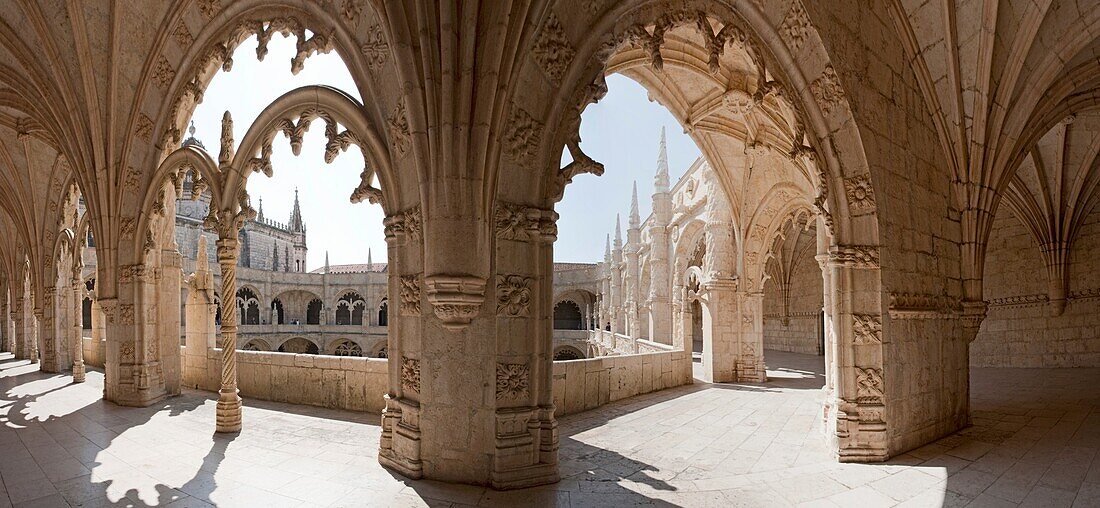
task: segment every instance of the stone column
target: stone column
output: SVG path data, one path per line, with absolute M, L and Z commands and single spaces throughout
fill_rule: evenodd
M 738 338 L 738 353 L 736 378 L 738 382 L 766 382 L 766 373 L 763 350 L 763 292 L 738 291 L 737 296 L 740 321 L 738 327 L 740 331 Z
M 14 353 L 14 349 L 10 311 L 9 287 L 6 281 L 0 280 L 0 351 L 10 352 Z
M 73 318 L 70 323 L 70 339 L 73 363 L 72 368 L 74 383 L 83 383 L 86 379 L 86 367 L 84 362 L 82 329 L 83 329 L 82 295 L 83 283 L 79 269 L 75 269 L 71 284 L 72 301 L 70 307 L 73 313 Z
M 882 325 L 878 279 L 879 264 L 877 246 L 839 245 L 830 248 L 828 262 L 833 298 L 832 304 L 836 320 L 833 324 L 835 343 L 836 437 L 839 460 L 843 462 L 864 462 L 885 460 L 888 456 L 885 396 L 887 379 L 883 367 Z
M 175 241 L 169 241 L 169 248 L 160 250 L 160 261 L 156 279 L 157 307 L 157 337 L 159 344 L 160 356 L 159 361 L 166 393 L 170 395 L 179 395 L 181 391 L 180 320 L 180 310 L 182 263 L 181 257 L 175 246 Z M 175 209 L 174 205 L 168 209 Z
M 41 359 L 40 354 L 41 340 L 42 338 L 43 312 L 41 308 L 34 308 L 26 323 L 29 327 L 28 334 L 29 358 L 32 363 L 39 363 Z
M 40 368 L 43 372 L 56 373 L 60 372 L 58 344 L 59 338 L 56 331 L 58 309 L 57 302 L 57 288 L 54 286 L 44 287 L 41 307 L 35 311 L 39 324 L 39 339 L 41 346 L 41 363 Z
M 27 345 L 27 336 L 25 322 L 26 318 L 24 296 L 18 296 L 13 299 L 12 314 L 13 332 L 13 338 L 12 342 L 14 347 L 13 353 L 17 359 L 29 359 L 30 357 Z
M 737 370 L 739 359 L 738 334 L 741 316 L 736 279 L 717 279 L 704 282 L 701 287 L 700 296 L 702 312 L 703 342 L 702 367 L 704 380 L 713 383 L 730 382 L 737 381 Z M 690 319 L 687 323 L 686 336 L 690 337 Z M 691 317 L 691 312 L 684 312 L 685 316 Z
M 160 347 L 157 333 L 156 268 L 141 263 L 119 266 L 116 298 L 100 298 L 99 302 L 106 317 L 105 399 L 123 406 L 146 407 L 161 400 L 166 396 L 160 362 Z M 100 265 L 100 277 L 111 272 Z
M 386 231 L 390 260 L 390 291 L 401 305 L 389 323 L 390 385 L 384 413 L 379 459 L 382 464 L 409 477 L 488 485 L 498 488 L 518 488 L 557 482 L 557 430 L 550 386 L 552 375 L 552 245 L 556 215 L 552 211 L 502 203 L 496 209 L 498 230 L 483 222 L 483 230 L 452 216 L 426 220 L 418 206 L 386 217 Z M 457 242 L 483 241 L 493 257 L 487 283 L 454 264 L 456 273 L 424 276 L 421 271 L 437 264 L 423 257 L 443 252 L 472 252 L 447 244 L 452 237 Z M 459 236 L 446 231 L 467 231 Z
M 208 267 L 205 236 L 200 234 L 194 273 L 187 277 L 188 289 L 188 299 L 186 305 L 186 325 L 184 371 L 183 376 L 188 386 L 209 390 L 216 390 L 219 384 L 210 384 L 208 361 L 209 352 L 216 348 L 216 327 L 215 323 L 216 309 L 214 298 L 214 278 Z
M 242 405 L 237 386 L 236 359 L 237 330 L 238 326 L 237 307 L 233 300 L 236 290 L 236 269 L 239 245 L 237 227 L 220 227 L 217 243 L 217 254 L 221 272 L 221 276 L 223 301 L 228 304 L 223 305 L 221 332 L 222 360 L 221 383 L 217 405 L 217 432 L 240 432 L 242 425 Z

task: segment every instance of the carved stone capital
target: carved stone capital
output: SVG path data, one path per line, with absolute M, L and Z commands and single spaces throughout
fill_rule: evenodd
M 479 312 L 485 297 L 485 278 L 469 275 L 459 275 L 437 274 L 426 277 L 424 282 L 428 300 L 432 304 L 435 315 L 443 322 L 442 326 L 447 329 L 456 331 L 465 328 Z

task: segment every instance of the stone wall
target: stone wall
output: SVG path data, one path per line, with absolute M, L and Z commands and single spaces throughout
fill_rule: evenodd
M 970 365 L 976 366 L 1019 367 L 1100 367 L 1100 256 L 1100 210 L 1094 210 L 1086 220 L 1072 248 L 1068 266 L 1069 297 L 1064 313 L 1053 317 L 1047 299 L 1048 283 L 1046 269 L 1034 237 L 1006 207 L 1002 206 L 996 216 L 988 247 L 983 296 L 990 304 L 977 338 L 970 346 Z
M 682 385 L 693 384 L 691 354 L 682 350 L 664 352 L 602 357 L 580 360 L 554 362 L 553 373 L 553 398 L 558 416 L 589 410 L 621 399 Z
M 83 354 L 83 358 L 86 365 L 101 368 L 103 368 L 105 363 L 105 351 L 106 345 L 105 341 L 95 339 L 92 337 L 86 336 L 82 338 Z
M 387 390 L 387 359 L 241 351 L 237 351 L 238 383 L 241 397 L 356 411 L 380 413 L 383 408 L 383 396 Z M 222 349 L 208 350 L 205 368 L 184 368 L 184 386 L 216 392 L 220 382 Z M 185 362 L 191 359 L 183 347 Z
M 821 312 L 823 305 L 822 273 L 814 257 L 814 252 L 811 248 L 805 252 L 803 259 L 799 259 L 790 278 L 789 294 L 789 308 L 784 310 L 783 295 L 779 290 L 778 284 L 770 278 L 765 285 L 764 294 L 764 348 L 799 353 L 823 355 L 821 320 Z

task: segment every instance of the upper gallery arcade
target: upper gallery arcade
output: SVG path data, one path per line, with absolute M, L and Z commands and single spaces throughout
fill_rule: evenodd
M 559 416 L 606 404 L 615 394 L 571 407 L 565 384 L 571 364 L 555 361 L 555 308 L 566 298 L 592 354 L 637 357 L 640 384 L 621 397 L 692 382 L 692 351 L 698 352 L 701 383 L 767 383 L 767 355 L 793 320 L 812 316 L 822 340 L 804 352 L 824 354 L 823 441 L 838 462 L 881 462 L 957 432 L 971 423 L 971 367 L 1100 367 L 1100 210 L 1100 8 L 1091 0 L 998 1 L 586 0 L 403 1 L 399 0 L 205 0 L 102 2 L 38 0 L 0 4 L 0 332 L 3 348 L 49 372 L 85 379 L 81 305 L 89 298 L 101 319 L 103 400 L 122 406 L 151 406 L 193 387 L 217 393 L 216 431 L 232 434 L 250 426 L 241 399 L 279 398 L 256 373 L 276 368 L 280 353 L 240 353 L 238 305 L 218 306 L 214 295 L 240 295 L 241 229 L 258 218 L 247 184 L 285 170 L 271 160 L 274 146 L 287 146 L 310 165 L 361 155 L 363 166 L 358 186 L 326 189 L 333 198 L 380 205 L 388 250 L 385 271 L 373 271 L 367 324 L 387 305 L 384 357 L 355 359 L 365 384 L 309 386 L 323 405 L 380 414 L 377 458 L 401 476 L 513 489 L 559 481 Z M 638 148 L 655 155 L 651 216 L 624 210 L 626 227 L 609 235 L 606 259 L 588 271 L 553 265 L 559 202 L 579 183 L 598 185 L 606 169 L 579 137 L 583 111 L 607 94 L 606 76 L 615 72 L 638 82 L 677 119 L 703 156 L 678 182 L 670 181 L 663 144 Z M 232 70 L 235 49 L 254 36 L 261 60 L 273 34 L 294 38 L 296 53 L 287 65 L 296 74 L 318 53 L 338 54 L 354 81 L 355 91 L 307 85 L 276 98 L 236 137 L 232 112 L 224 114 L 219 147 L 182 142 L 192 115 L 216 73 Z M 210 203 L 201 222 L 214 246 L 194 263 L 176 242 L 177 200 Z M 305 132 L 324 133 L 324 152 L 302 150 Z M 94 241 L 94 271 L 85 253 Z

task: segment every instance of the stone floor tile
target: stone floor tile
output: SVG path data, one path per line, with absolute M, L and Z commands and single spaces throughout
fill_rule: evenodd
M 69 508 L 70 505 L 58 494 L 53 494 L 51 495 L 35 499 L 14 504 L 13 508 Z
M 1020 505 L 1023 506 L 1041 508 L 1067 508 L 1072 506 L 1076 495 L 1076 491 L 1070 491 L 1039 485 L 1033 488 Z

